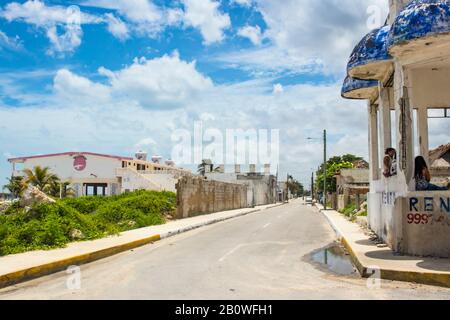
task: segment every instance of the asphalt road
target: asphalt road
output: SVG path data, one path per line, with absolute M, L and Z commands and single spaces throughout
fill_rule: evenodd
M 81 266 L 79 289 L 76 276 L 62 272 L 0 290 L 0 299 L 226 299 L 413 299 L 450 299 L 450 289 L 399 282 L 382 281 L 381 288 L 368 289 L 366 280 L 357 275 L 347 276 L 337 275 L 310 261 L 310 253 L 334 243 L 335 235 L 325 219 L 315 208 L 308 207 L 298 201 L 289 204 L 205 227 L 105 259 Z

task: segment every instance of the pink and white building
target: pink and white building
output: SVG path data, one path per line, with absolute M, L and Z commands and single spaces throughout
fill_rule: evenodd
M 151 161 L 147 161 L 147 156 L 145 152 L 138 152 L 135 157 L 127 157 L 87 152 L 66 152 L 60 153 L 20 157 L 8 159 L 12 166 L 12 176 L 22 176 L 24 169 L 32 169 L 37 166 L 47 167 L 64 182 L 69 182 L 77 197 L 89 195 L 97 195 L 102 196 L 117 195 L 129 191 L 142 190 L 171 191 L 175 192 L 175 185 L 179 177 L 192 174 L 189 171 L 176 167 L 171 160 L 161 164 L 161 157 L 153 157 Z

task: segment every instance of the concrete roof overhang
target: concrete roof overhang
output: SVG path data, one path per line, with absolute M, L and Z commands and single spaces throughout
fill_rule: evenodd
M 374 80 L 363 80 L 355 79 L 349 76 L 347 76 L 343 84 L 341 92 L 341 97 L 348 99 L 365 99 L 376 100 L 378 96 L 378 81 Z
M 399 57 L 412 53 L 417 53 L 425 49 L 432 47 L 436 47 L 444 44 L 450 42 L 450 1 L 446 0 L 412 0 L 396 18 L 391 28 L 388 41 L 388 51 L 392 56 Z
M 373 30 L 362 39 L 354 49 L 350 57 L 347 67 L 348 75 L 356 79 L 369 80 L 380 80 L 384 79 L 391 68 L 393 63 L 392 58 L 388 51 L 388 40 L 391 26 L 387 25 L 381 28 Z

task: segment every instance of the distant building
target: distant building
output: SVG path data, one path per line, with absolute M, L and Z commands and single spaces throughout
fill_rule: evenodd
M 12 199 L 12 198 L 11 194 L 7 193 L 0 193 L 0 201 L 3 201 Z
M 225 173 L 225 168 L 222 164 L 215 172 L 205 172 L 205 176 L 207 179 L 231 183 L 239 183 L 247 185 L 247 191 L 248 193 L 247 198 L 249 206 L 255 206 L 276 203 L 278 199 L 277 177 L 271 174 L 269 165 L 264 165 L 264 172 L 256 172 L 256 165 L 249 165 L 249 172 L 241 172 L 241 166 L 236 164 L 234 172 L 230 173 Z
M 429 161 L 431 168 L 432 182 L 438 185 L 446 186 L 450 179 L 450 142 L 445 145 L 442 145 L 439 147 L 430 151 L 429 154 Z
M 37 166 L 49 167 L 52 173 L 57 175 L 63 182 L 69 182 L 77 197 L 95 195 L 102 196 L 117 195 L 125 192 L 143 189 L 161 191 L 175 191 L 175 185 L 179 177 L 185 175 L 191 175 L 190 171 L 185 170 L 175 167 L 172 161 L 167 161 L 167 165 L 160 163 L 161 158 L 154 162 L 148 161 L 146 153 L 139 151 L 135 158 L 86 152 L 69 152 L 21 157 L 8 159 L 12 166 L 12 176 L 23 176 L 23 169 L 32 169 Z
M 360 208 L 361 198 L 365 197 L 369 190 L 370 185 L 369 178 L 369 169 L 363 168 L 353 168 L 351 169 L 341 169 L 335 176 L 336 180 L 337 194 L 336 203 L 334 207 L 339 210 L 345 209 L 344 208 L 351 203 L 351 197 L 355 197 L 355 203 L 357 208 Z

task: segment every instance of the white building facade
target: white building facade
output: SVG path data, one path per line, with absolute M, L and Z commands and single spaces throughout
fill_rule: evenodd
M 23 169 L 32 169 L 37 166 L 49 168 L 52 174 L 57 175 L 62 182 L 69 182 L 77 197 L 84 196 L 106 196 L 117 195 L 125 192 L 139 190 L 171 191 L 175 193 L 175 184 L 181 175 L 190 175 L 189 171 L 177 168 L 170 161 L 165 164 L 146 160 L 146 153 L 137 153 L 135 158 L 86 152 L 66 152 L 60 153 L 13 158 L 8 160 L 12 165 L 12 176 L 23 176 Z
M 342 97 L 352 99 L 366 99 L 368 103 L 369 152 L 370 162 L 370 191 L 368 195 L 368 207 L 369 225 L 393 250 L 399 253 L 419 256 L 450 257 L 450 191 L 417 191 L 414 176 L 414 165 L 415 157 L 422 156 L 431 168 L 429 146 L 429 119 L 438 113 L 443 118 L 450 118 L 450 3 L 445 0 L 389 0 L 390 12 L 385 26 L 372 31 L 357 45 L 350 58 L 347 71 L 348 75 L 342 90 Z M 397 153 L 394 174 L 390 176 L 383 176 L 382 161 L 386 148 L 394 148 Z

